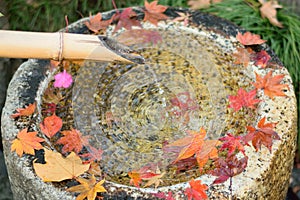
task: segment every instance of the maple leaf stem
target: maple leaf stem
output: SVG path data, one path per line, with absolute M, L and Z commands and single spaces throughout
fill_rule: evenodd
M 118 9 L 114 0 L 112 0 L 112 2 L 113 6 L 116 11 L 117 15 L 118 14 L 120 13 Z

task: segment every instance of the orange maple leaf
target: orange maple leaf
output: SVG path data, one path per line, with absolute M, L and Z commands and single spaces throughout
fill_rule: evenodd
M 261 44 L 266 42 L 266 40 L 262 40 L 259 35 L 253 34 L 250 32 L 246 32 L 243 34 L 242 35 L 239 31 L 236 37 L 239 42 L 244 45 L 250 45 Z
M 78 156 L 73 152 L 70 153 L 67 157 L 63 157 L 60 153 L 49 150 L 44 148 L 44 149 L 45 164 L 37 163 L 35 162 L 37 159 L 34 160 L 33 166 L 36 173 L 44 182 L 59 182 L 63 180 L 70 179 L 77 177 L 85 172 L 89 169 L 90 165 L 91 164 L 83 164 L 79 156 Z
M 130 172 L 128 172 L 129 177 L 131 178 L 130 180 L 130 184 L 135 186 L 138 187 L 139 187 L 141 182 L 142 182 L 143 179 L 147 179 L 160 175 L 155 173 L 150 169 L 152 167 L 146 166 L 144 167 L 139 170 L 138 171 L 134 170 Z
M 202 127 L 199 132 L 194 131 L 190 130 L 188 131 L 189 135 L 186 137 L 178 140 L 166 146 L 176 146 L 183 147 L 179 153 L 179 154 L 174 162 L 174 163 L 180 160 L 188 158 L 194 155 L 198 152 L 200 151 L 203 146 L 204 142 L 204 139 L 206 135 L 206 132 Z
M 29 104 L 27 107 L 23 108 L 19 108 L 15 110 L 17 110 L 17 113 L 11 115 L 12 118 L 15 118 L 21 116 L 28 116 L 33 114 L 35 110 L 36 106 L 36 103 L 31 103 L 33 104 Z
M 254 148 L 255 148 L 257 152 L 259 148 L 260 149 L 262 144 L 268 148 L 271 153 L 272 143 L 273 145 L 273 140 L 280 140 L 280 138 L 278 134 L 273 129 L 275 128 L 276 124 L 277 123 L 265 123 L 266 116 L 258 122 L 258 128 L 253 127 L 251 126 L 247 126 L 247 128 L 249 132 L 245 137 L 245 140 L 246 142 L 252 140 L 252 144 Z
M 88 140 L 89 136 L 83 136 L 81 132 L 78 130 L 71 128 L 71 130 L 65 131 L 61 131 L 61 132 L 64 136 L 59 139 L 56 143 L 59 144 L 63 144 L 62 152 L 65 153 L 73 151 L 78 154 L 82 149 L 83 147 L 84 146 L 89 144 Z
M 89 21 L 85 22 L 86 27 L 87 26 L 89 30 L 93 31 L 94 33 L 98 33 L 100 29 L 101 30 L 105 30 L 111 23 L 113 19 L 112 17 L 110 20 L 108 20 L 102 21 L 102 15 L 100 12 L 93 16 L 90 16 L 90 17 Z
M 80 177 L 76 179 L 80 184 L 81 185 L 78 185 L 68 188 L 67 191 L 72 192 L 80 193 L 76 198 L 76 200 L 82 200 L 86 198 L 89 200 L 95 200 L 96 197 L 98 192 L 107 192 L 105 188 L 102 186 L 105 181 L 106 180 L 102 180 L 98 182 L 97 183 L 95 176 L 93 175 L 88 179 L 80 178 Z
M 243 64 L 244 67 L 247 67 L 250 61 L 251 57 L 252 54 L 254 53 L 251 48 L 242 48 L 238 47 L 236 53 L 233 53 L 233 57 L 235 60 L 234 59 L 234 64 Z
M 203 145 L 203 149 L 202 147 L 201 150 L 196 153 L 196 157 L 200 172 L 201 172 L 204 166 L 208 161 L 209 159 L 213 159 L 218 158 L 218 149 L 215 147 L 223 143 L 217 140 L 205 140 Z
M 273 0 L 271 1 L 259 0 L 259 2 L 263 5 L 260 8 L 260 10 L 262 18 L 268 18 L 269 22 L 274 25 L 278 27 L 283 28 L 283 27 L 282 23 L 279 22 L 276 16 L 277 14 L 276 8 L 282 8 L 282 6 L 278 4 L 278 2 Z
M 23 153 L 34 155 L 34 149 L 38 150 L 43 148 L 43 147 L 40 143 L 44 141 L 45 140 L 41 138 L 36 136 L 38 132 L 27 132 L 27 127 L 19 132 L 16 139 L 12 141 L 11 150 L 12 151 L 16 151 L 17 155 L 19 155 L 19 157 L 22 157 Z
M 159 20 L 164 20 L 169 19 L 167 18 L 169 17 L 162 13 L 165 12 L 167 8 L 167 6 L 159 5 L 157 5 L 158 1 L 154 1 L 150 3 L 149 4 L 147 0 L 145 2 L 144 20 L 144 21 L 148 21 L 153 24 L 157 26 Z
M 259 76 L 255 71 L 256 78 L 256 82 L 252 84 L 258 89 L 260 89 L 264 90 L 264 94 L 268 96 L 272 99 L 274 99 L 274 96 L 286 96 L 284 92 L 282 90 L 285 88 L 289 88 L 287 84 L 280 84 L 285 75 L 284 74 L 276 75 L 273 78 L 272 75 L 272 71 L 269 71 L 268 74 L 263 77 Z
M 208 186 L 204 184 L 201 184 L 201 180 L 195 180 L 193 179 L 189 182 L 190 188 L 188 188 L 183 192 L 187 195 L 188 199 L 189 200 L 193 200 L 191 199 L 197 200 L 201 200 L 208 199 L 207 195 L 205 191 L 206 190 L 208 189 Z
M 49 138 L 50 138 L 56 134 L 62 127 L 62 125 L 63 123 L 61 118 L 55 115 L 55 112 L 53 115 L 45 118 L 43 122 L 44 123 L 40 123 L 40 127 L 42 132 Z

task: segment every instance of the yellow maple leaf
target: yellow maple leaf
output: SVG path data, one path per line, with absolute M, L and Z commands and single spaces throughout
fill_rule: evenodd
M 266 2 L 265 0 L 259 0 L 259 2 L 263 5 L 260 8 L 260 10 L 262 18 L 263 18 L 267 17 L 271 24 L 272 24 L 278 27 L 283 28 L 283 27 L 282 23 L 279 22 L 276 15 L 277 15 L 277 13 L 276 9 L 278 8 L 282 8 L 282 6 L 277 3 L 279 2 L 272 0 Z
M 54 152 L 45 148 L 44 147 L 45 155 L 44 153 L 46 164 L 36 163 L 36 158 L 34 161 L 33 166 L 36 173 L 44 182 L 58 182 L 63 180 L 70 179 L 77 177 L 82 174 L 89 169 L 90 165 L 91 164 L 82 164 L 82 162 L 79 156 L 78 156 L 73 152 L 72 152 L 65 158 L 59 153 L 58 152 Z
M 21 158 L 24 152 L 28 154 L 34 155 L 34 149 L 38 150 L 43 148 L 43 147 L 40 143 L 44 141 L 45 140 L 36 136 L 38 132 L 27 132 L 27 127 L 19 132 L 16 139 L 12 141 L 11 150 L 12 151 L 16 151 L 17 155 L 19 155 Z
M 155 185 L 155 189 L 156 188 L 160 185 L 159 184 L 163 182 L 161 179 L 165 174 L 165 172 L 161 173 L 160 172 L 159 170 L 159 174 L 155 176 L 149 178 L 145 178 L 142 180 L 147 180 L 148 182 L 143 186 L 145 187 L 152 186 L 150 185 Z
M 76 200 L 82 200 L 86 198 L 89 200 L 93 200 L 95 199 L 98 192 L 107 192 L 105 188 L 102 186 L 105 181 L 106 180 L 102 180 L 98 182 L 97 183 L 94 175 L 92 175 L 90 179 L 79 178 L 75 179 L 81 184 L 69 188 L 66 190 L 70 192 L 74 192 L 81 193 L 77 196 Z

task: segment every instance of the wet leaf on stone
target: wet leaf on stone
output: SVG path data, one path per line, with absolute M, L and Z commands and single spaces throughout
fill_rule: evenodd
M 41 138 L 36 136 L 38 132 L 27 132 L 28 129 L 26 128 L 19 132 L 16 139 L 12 141 L 11 150 L 12 151 L 16 151 L 17 155 L 20 157 L 22 157 L 23 153 L 34 155 L 35 154 L 34 150 L 36 149 L 37 150 L 41 149 L 44 147 L 40 144 L 45 140 Z
M 116 24 L 114 31 L 112 32 L 115 32 L 122 28 L 122 27 L 128 30 L 131 30 L 133 26 L 139 27 L 143 27 L 142 26 L 139 20 L 136 19 L 137 15 L 132 9 L 132 8 L 128 7 L 130 8 L 125 8 L 122 12 L 118 12 L 113 16 L 113 20 L 116 21 L 117 21 L 117 26 Z
M 265 68 L 266 67 L 268 63 L 271 58 L 271 56 L 265 51 L 263 50 L 259 52 L 253 57 L 255 58 L 253 58 L 255 62 L 254 64 L 263 68 Z
M 131 178 L 130 180 L 130 184 L 135 186 L 139 188 L 142 181 L 142 180 L 148 179 L 159 175 L 161 174 L 156 174 L 156 173 L 152 171 L 150 166 L 145 166 L 138 170 L 134 170 L 130 172 L 128 172 L 129 177 Z
M 149 4 L 147 0 L 145 2 L 144 19 L 144 21 L 148 21 L 153 24 L 157 26 L 159 21 L 168 19 L 168 16 L 164 14 L 162 14 L 166 11 L 167 7 L 168 6 L 158 5 L 158 1 L 154 1 L 150 3 Z
M 90 16 L 89 20 L 86 23 L 85 21 L 85 25 L 89 28 L 88 29 L 95 33 L 97 33 L 101 30 L 105 30 L 111 23 L 112 22 L 112 18 L 108 20 L 102 20 L 102 15 L 100 12 L 93 16 Z
M 236 37 L 239 42 L 244 45 L 252 45 L 261 44 L 266 42 L 266 40 L 262 40 L 259 35 L 255 34 L 253 34 L 250 32 L 246 32 L 243 34 L 239 32 L 238 33 Z
M 40 123 L 40 127 L 42 132 L 49 138 L 50 138 L 56 134 L 57 132 L 61 130 L 62 126 L 63 123 L 61 118 L 59 117 L 54 113 L 52 116 L 46 117 L 42 123 Z
M 258 99 L 256 99 L 256 90 L 253 90 L 248 92 L 243 89 L 244 88 L 239 88 L 237 95 L 230 95 L 228 96 L 229 102 L 230 102 L 229 107 L 234 109 L 236 111 L 240 110 L 243 107 L 247 108 L 256 109 L 256 107 L 255 105 L 261 101 Z
M 235 154 L 231 154 L 231 155 L 225 158 L 220 158 L 215 161 L 216 168 L 212 171 L 210 172 L 213 176 L 217 176 L 219 177 L 214 180 L 213 184 L 218 184 L 222 183 L 235 176 L 243 172 L 246 167 L 247 167 L 248 159 L 246 156 L 240 159 L 239 160 Z
M 240 151 L 241 152 L 246 156 L 244 146 L 249 144 L 245 143 L 242 136 L 235 136 L 229 133 L 225 136 L 220 138 L 219 140 L 223 141 L 223 145 L 222 143 L 220 150 L 224 150 L 227 149 L 228 151 L 228 155 L 230 156 L 236 152 Z
M 283 79 L 285 75 L 284 74 L 274 75 L 276 76 L 272 77 L 272 71 L 270 71 L 263 77 L 262 77 L 255 72 L 256 78 L 256 82 L 252 84 L 258 89 L 262 89 L 264 92 L 264 94 L 268 96 L 272 99 L 274 99 L 275 96 L 286 96 L 284 92 L 282 90 L 285 88 L 289 89 L 288 85 L 286 84 L 280 84 L 280 83 Z
M 107 192 L 105 188 L 103 186 L 103 182 L 104 184 L 105 180 L 100 180 L 102 181 L 97 182 L 95 177 L 93 174 L 89 179 L 80 178 L 80 177 L 75 179 L 81 184 L 68 188 L 67 191 L 72 192 L 80 193 L 76 198 L 76 200 L 85 200 L 83 199 L 87 198 L 87 200 L 95 200 L 98 192 L 100 193 L 103 192 Z
M 36 108 L 36 103 L 31 103 L 33 104 L 29 104 L 27 107 L 23 108 L 19 108 L 15 110 L 17 111 L 16 113 L 11 115 L 12 118 L 15 118 L 21 116 L 28 116 L 33 114 Z
M 189 183 L 190 187 L 185 189 L 184 193 L 187 195 L 188 199 L 189 200 L 193 200 L 191 199 L 197 200 L 201 200 L 208 199 L 208 197 L 205 191 L 208 190 L 208 186 L 204 184 L 201 184 L 201 180 L 196 180 L 192 179 Z
M 251 48 L 242 48 L 238 47 L 237 50 L 237 52 L 233 53 L 234 63 L 235 64 L 241 64 L 245 67 L 247 67 L 250 61 L 251 61 L 251 57 L 253 54 L 254 53 Z
M 36 173 L 44 182 L 59 182 L 63 180 L 75 178 L 82 174 L 88 170 L 90 166 L 90 164 L 82 164 L 82 162 L 79 156 L 78 156 L 73 152 L 70 153 L 67 157 L 63 157 L 60 153 L 49 150 L 44 148 L 45 153 L 44 155 L 46 164 L 35 163 L 36 159 L 34 161 L 33 166 Z
M 175 200 L 174 196 L 173 198 L 173 194 L 170 190 L 167 194 L 163 192 L 162 192 L 155 193 L 152 195 L 160 199 L 169 200 Z
M 262 148 L 260 147 L 263 145 L 268 148 L 271 153 L 272 148 L 273 140 L 280 140 L 280 138 L 278 134 L 273 129 L 275 128 L 276 124 L 277 123 L 265 123 L 266 118 L 264 116 L 258 123 L 257 128 L 251 126 L 247 126 L 248 132 L 248 133 L 245 137 L 245 141 L 252 141 L 252 144 L 256 151 L 257 151 Z
M 89 144 L 88 140 L 89 136 L 83 136 L 81 132 L 78 130 L 71 128 L 71 130 L 61 131 L 61 132 L 64 136 L 57 140 L 59 141 L 55 142 L 58 144 L 63 144 L 62 153 L 65 153 L 73 151 L 78 154 L 82 149 L 83 147 L 84 146 Z

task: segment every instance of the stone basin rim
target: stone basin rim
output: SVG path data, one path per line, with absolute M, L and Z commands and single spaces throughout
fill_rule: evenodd
M 3 113 L 2 119 L 5 121 L 11 121 L 9 117 L 13 110 L 10 110 L 6 108 Z M 178 184 L 178 187 L 183 188 L 187 187 L 187 183 L 182 183 Z M 19 108 L 17 107 L 22 107 L 25 102 L 18 102 L 18 104 L 13 107 Z M 152 192 L 152 189 L 150 188 L 142 188 L 143 191 L 148 192 Z M 167 187 L 158 188 L 161 190 L 167 189 L 174 186 L 165 186 Z M 126 188 L 130 188 L 130 189 L 138 191 L 137 190 L 137 188 L 126 186 Z M 36 60 L 30 60 L 29 63 L 35 63 Z M 19 130 L 15 128 L 17 127 L 13 127 L 12 131 L 17 131 Z M 115 185 L 119 187 L 121 187 L 125 185 L 117 184 Z M 8 97 L 8 101 L 12 101 L 14 99 L 10 99 L 9 95 Z M 84 19 L 79 21 L 80 22 L 86 21 L 88 19 Z M 17 84 L 12 82 L 10 87 L 13 87 L 13 83 L 14 84 L 18 85 Z M 74 196 L 69 196 L 70 195 L 66 193 L 71 199 Z M 34 98 L 30 97 L 29 100 L 33 100 Z M 7 155 L 9 155 L 9 152 L 4 153 Z M 3 136 L 7 138 L 5 139 L 10 139 L 6 137 L 8 136 Z M 24 159 L 22 159 L 22 162 L 26 160 Z M 276 143 L 275 146 L 277 145 L 278 146 L 279 144 Z M 174 185 L 175 188 L 174 189 L 178 188 Z M 44 183 L 40 181 L 38 181 L 41 183 Z M 22 72 L 18 73 L 20 75 L 21 73 Z M 3 130 L 6 128 L 2 128 Z M 35 177 L 35 175 L 32 176 Z M 72 26 L 71 24 L 70 26 Z M 12 88 L 11 90 L 13 90 Z M 293 96 L 292 94 L 291 96 Z M 22 100 L 21 98 L 20 100 Z M 5 107 L 7 107 L 6 105 Z M 6 151 L 8 151 L 7 149 Z M 51 187 L 53 187 L 52 185 Z M 62 192 L 64 193 L 66 192 Z M 292 91 L 292 88 L 291 89 Z

